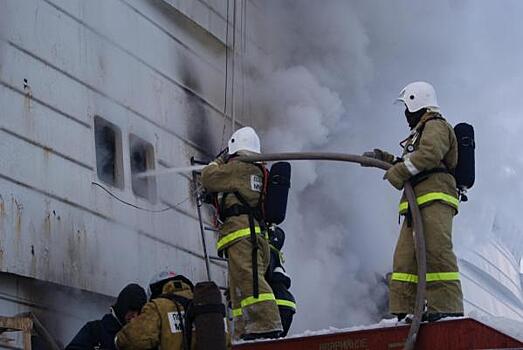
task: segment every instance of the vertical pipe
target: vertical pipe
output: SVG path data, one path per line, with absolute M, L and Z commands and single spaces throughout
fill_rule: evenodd
M 201 211 L 202 201 L 199 191 L 195 191 L 196 195 L 197 212 L 198 216 L 199 223 L 200 229 L 204 256 L 206 268 L 208 281 L 212 281 L 210 267 L 210 259 L 207 250 L 205 232 L 202 217 Z M 193 174 L 193 182 L 194 186 L 198 186 L 197 177 L 197 172 L 193 170 L 192 176 Z
M 232 122 L 231 130 L 231 134 L 234 133 L 236 120 L 235 113 L 236 108 L 235 107 L 235 68 L 236 46 L 236 14 L 237 16 L 236 0 L 233 0 L 233 22 L 232 55 L 232 75 L 231 80 L 232 78 L 231 97 L 231 124 Z

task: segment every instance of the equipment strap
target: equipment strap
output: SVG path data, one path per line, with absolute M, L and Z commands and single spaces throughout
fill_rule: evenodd
M 251 210 L 243 205 L 235 204 L 228 208 L 224 209 L 221 213 L 222 218 L 226 218 L 234 216 L 245 215 L 246 215 L 250 214 Z
M 252 266 L 253 295 L 256 298 L 258 298 L 259 292 L 258 269 L 257 258 L 258 248 L 259 250 L 257 239 L 255 227 L 254 216 L 254 209 L 250 207 L 248 203 L 238 191 L 234 192 L 234 193 L 243 206 L 243 207 L 251 209 L 248 215 L 250 233 L 250 237 L 252 246 L 251 258 Z
M 193 301 L 190 299 L 179 295 L 171 294 L 162 294 L 157 298 L 162 298 L 167 299 L 180 304 L 185 308 L 189 307 L 187 306 Z
M 413 187 L 417 186 L 420 183 L 424 181 L 429 178 L 432 174 L 441 173 L 446 173 L 451 174 L 448 169 L 444 168 L 434 168 L 432 169 L 423 171 L 415 175 L 408 179 Z

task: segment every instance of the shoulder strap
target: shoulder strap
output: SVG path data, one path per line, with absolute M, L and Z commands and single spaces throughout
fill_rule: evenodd
M 176 303 L 181 304 L 184 308 L 186 310 L 192 301 L 191 299 L 178 295 L 174 294 L 162 294 L 157 298 L 161 298 L 170 300 Z
M 179 295 L 173 294 L 161 294 L 158 298 L 168 299 L 174 302 L 178 316 L 180 320 L 180 324 L 183 337 L 182 338 L 182 346 L 184 350 L 188 350 L 191 348 L 192 336 L 192 322 L 189 315 L 191 311 L 190 310 L 192 306 L 192 300 L 188 298 Z M 178 305 L 182 305 L 184 309 L 184 316 L 182 317 L 181 311 Z
M 418 132 L 421 138 L 421 135 L 426 125 L 429 121 L 436 120 L 440 120 L 447 121 L 442 116 L 438 114 L 431 117 L 424 121 L 418 130 Z

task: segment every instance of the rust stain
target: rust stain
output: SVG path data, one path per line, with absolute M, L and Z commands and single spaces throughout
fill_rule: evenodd
M 73 285 L 84 288 L 86 284 L 86 279 L 84 275 L 87 249 L 86 238 L 86 233 L 84 229 L 73 224 L 69 225 L 70 221 L 68 217 L 63 217 L 62 224 L 67 234 L 67 262 L 64 272 L 64 276 L 66 280 Z
M 32 108 L 32 91 L 30 87 L 24 89 L 25 93 L 24 100 L 24 107 L 27 112 L 30 112 Z
M 4 253 L 4 249 L 2 243 L 4 239 L 5 228 L 4 227 L 5 209 L 5 205 L 3 197 L 0 194 L 0 270 L 4 269 L 3 268 Z
M 16 207 L 15 229 L 16 234 L 18 238 L 20 238 L 22 229 L 22 219 L 23 209 L 23 205 L 20 203 L 15 199 L 14 198 L 14 203 Z
M 51 233 L 51 216 L 50 212 L 47 212 L 47 214 L 44 219 L 43 230 L 44 234 L 46 237 L 46 238 L 50 239 Z
M 30 246 L 31 258 L 31 275 L 34 277 L 38 276 L 37 275 L 37 260 L 35 252 L 35 248 L 34 245 L 32 245 Z
M 53 149 L 49 147 L 44 146 L 43 149 L 44 157 L 47 161 L 48 160 Z
M 0 196 L 0 216 L 2 219 L 5 215 L 5 205 L 4 200 L 1 194 Z

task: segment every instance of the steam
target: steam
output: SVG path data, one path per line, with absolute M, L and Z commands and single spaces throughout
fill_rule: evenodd
M 406 0 L 391 2 L 372 0 L 363 2 L 333 1 L 277 1 L 263 0 L 263 27 L 255 28 L 256 33 L 263 33 L 270 53 L 265 56 L 255 53 L 250 59 L 255 74 L 251 75 L 251 113 L 262 132 L 262 147 L 265 152 L 320 150 L 357 153 L 377 147 L 399 154 L 397 143 L 409 133 L 401 109 L 391 105 L 397 93 L 408 81 L 427 80 L 435 85 L 443 112 L 452 124 L 465 121 L 475 125 L 477 141 L 477 182 L 470 194 L 471 202 L 463 204 L 455 222 L 454 239 L 459 255 L 489 239 L 512 241 L 513 252 L 519 257 L 523 249 L 523 240 L 519 234 L 523 221 L 517 211 L 523 188 L 517 176 L 523 172 L 523 159 L 519 153 L 523 121 L 515 117 L 513 104 L 521 90 L 523 75 L 518 62 L 522 62 L 523 50 L 519 44 L 523 32 L 517 15 L 523 8 L 519 1 L 507 1 L 502 8 L 491 2 L 477 1 L 422 3 Z M 299 310 L 292 331 L 369 323 L 379 320 L 386 311 L 386 291 L 381 277 L 392 269 L 392 254 L 399 229 L 396 209 L 400 194 L 382 180 L 380 171 L 343 165 L 310 162 L 293 164 L 292 188 L 287 219 L 284 225 L 288 239 L 284 248 L 287 258 L 286 267 L 293 279 L 292 291 L 297 298 Z M 500 26 L 484 26 L 494 21 Z

